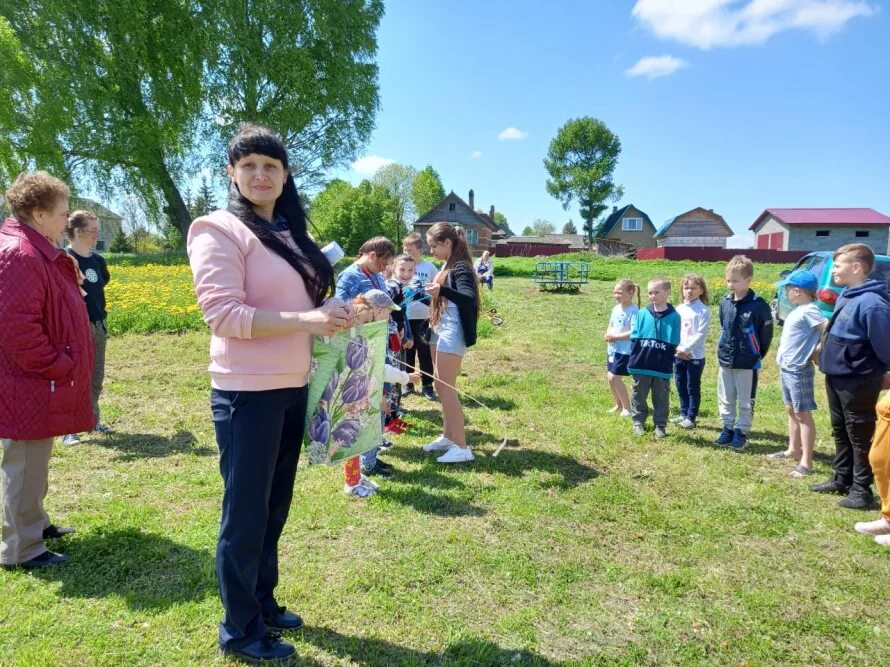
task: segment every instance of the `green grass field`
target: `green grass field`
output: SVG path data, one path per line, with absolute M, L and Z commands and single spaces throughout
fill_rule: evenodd
M 487 331 L 467 358 L 461 387 L 489 407 L 468 406 L 469 438 L 478 456 L 475 464 L 444 468 L 418 447 L 437 433 L 441 421 L 435 405 L 413 397 L 407 402 L 414 427 L 386 457 L 398 467 L 398 476 L 364 502 L 343 496 L 339 468 L 301 467 L 291 516 L 282 539 L 280 601 L 304 615 L 307 628 L 292 634 L 302 665 L 803 665 L 882 664 L 890 629 L 885 580 L 890 554 L 851 528 L 866 515 L 836 508 L 837 499 L 809 493 L 806 482 L 787 478 L 790 465 L 766 461 L 761 455 L 783 447 L 786 429 L 774 364 L 766 363 L 750 450 L 741 454 L 716 448 L 716 363 L 708 360 L 699 430 L 659 440 L 632 437 L 629 420 L 605 414 L 611 403 L 605 380 L 604 332 L 611 304 L 611 282 L 594 282 L 577 294 L 540 294 L 526 278 L 500 278 L 490 299 L 506 322 Z M 207 333 L 199 330 L 181 333 L 123 334 L 111 338 L 103 416 L 117 431 L 112 436 L 89 436 L 81 446 L 55 450 L 47 506 L 51 518 L 80 530 L 61 549 L 73 557 L 71 564 L 33 574 L 0 570 L 0 665 L 223 665 L 216 651 L 216 625 L 221 615 L 213 568 L 221 489 L 208 403 Z M 817 480 L 827 475 L 832 446 L 825 409 L 818 412 Z M 641 280 L 665 268 L 631 262 L 623 275 Z M 491 456 L 506 434 L 509 443 L 497 457 Z

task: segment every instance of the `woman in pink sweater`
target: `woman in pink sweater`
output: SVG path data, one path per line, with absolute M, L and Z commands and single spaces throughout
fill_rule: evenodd
M 303 435 L 313 335 L 331 335 L 348 324 L 349 307 L 329 298 L 334 289 L 334 271 L 307 232 L 305 214 L 289 171 L 286 149 L 279 136 L 267 127 L 249 124 L 241 127 L 228 146 L 229 208 L 196 219 L 189 229 L 187 246 L 198 302 L 212 334 L 210 346 L 211 404 L 224 486 L 221 524 L 217 547 L 216 570 L 225 616 L 219 627 L 219 644 L 222 651 L 250 661 L 287 658 L 296 651 L 268 628 L 293 629 L 302 626 L 302 619 L 279 604 L 273 593 L 278 581 L 277 544 L 288 515 Z

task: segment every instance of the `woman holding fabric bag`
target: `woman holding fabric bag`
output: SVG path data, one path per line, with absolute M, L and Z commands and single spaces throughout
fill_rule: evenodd
M 76 263 L 58 247 L 67 224 L 69 189 L 64 183 L 45 172 L 20 174 L 5 195 L 14 215 L 0 227 L 0 321 L 4 330 L 0 342 L 0 427 L 4 456 L 0 471 L 2 482 L 2 542 L 0 546 L 0 564 L 33 569 L 66 562 L 69 558 L 46 549 L 44 539 L 58 538 L 74 530 L 52 525 L 42 504 L 47 492 L 48 471 L 54 436 L 93 429 L 94 421 L 90 398 L 90 382 L 93 363 L 93 349 L 87 312 L 80 293 Z
M 278 542 L 288 515 L 303 436 L 313 336 L 331 335 L 347 325 L 349 307 L 330 298 L 334 287 L 332 267 L 307 232 L 307 219 L 288 168 L 288 157 L 282 139 L 268 127 L 246 123 L 228 145 L 229 207 L 195 219 L 189 230 L 187 247 L 199 305 L 212 334 L 210 348 L 211 404 L 224 486 L 221 525 L 217 547 L 216 570 L 225 616 L 219 627 L 219 646 L 224 652 L 249 661 L 283 659 L 296 651 L 269 628 L 297 629 L 303 620 L 279 604 L 274 594 L 278 581 Z

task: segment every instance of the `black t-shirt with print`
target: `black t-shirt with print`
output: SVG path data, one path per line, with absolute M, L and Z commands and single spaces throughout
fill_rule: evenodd
M 81 272 L 85 277 L 82 287 L 86 294 L 84 298 L 87 308 L 90 321 L 95 322 L 103 320 L 107 317 L 104 287 L 110 280 L 110 276 L 106 262 L 102 256 L 92 251 L 89 257 L 83 257 L 69 247 L 67 251 L 77 262 Z

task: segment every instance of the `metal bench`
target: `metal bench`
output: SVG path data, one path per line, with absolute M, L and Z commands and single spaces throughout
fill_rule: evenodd
M 589 283 L 590 264 L 586 262 L 564 261 L 541 261 L 536 263 L 534 273 L 534 282 L 543 290 L 557 290 L 578 291 L 580 286 Z

